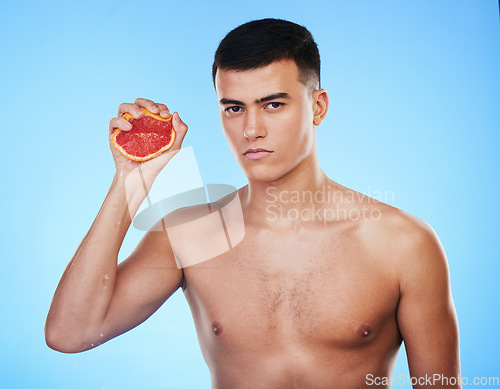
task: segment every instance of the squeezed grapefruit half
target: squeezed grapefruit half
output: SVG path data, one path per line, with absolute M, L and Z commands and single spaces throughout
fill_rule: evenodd
M 141 110 L 146 114 L 142 118 L 136 119 L 129 113 L 125 113 L 122 117 L 132 125 L 132 129 L 128 131 L 123 131 L 117 128 L 112 135 L 112 144 L 120 153 L 129 159 L 140 162 L 149 160 L 159 155 L 170 148 L 175 141 L 176 135 L 172 125 L 172 114 L 167 119 L 152 113 L 141 106 Z

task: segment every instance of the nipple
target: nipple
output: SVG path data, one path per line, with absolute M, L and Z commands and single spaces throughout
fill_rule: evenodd
M 368 337 L 372 332 L 373 331 L 371 326 L 364 324 L 360 326 L 357 331 L 358 335 L 362 336 L 363 337 Z
M 216 320 L 212 325 L 212 329 L 215 335 L 217 336 L 221 334 L 222 332 L 222 326 Z

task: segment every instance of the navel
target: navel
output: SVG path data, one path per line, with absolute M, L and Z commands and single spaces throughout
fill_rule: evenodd
M 216 336 L 219 336 L 222 332 L 222 327 L 220 323 L 216 321 L 215 320 L 212 324 L 212 328 L 213 332 Z
M 364 324 L 358 328 L 357 333 L 360 336 L 364 338 L 368 337 L 373 331 L 372 327 L 368 325 Z

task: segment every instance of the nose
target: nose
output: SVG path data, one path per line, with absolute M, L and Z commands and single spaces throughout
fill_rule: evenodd
M 250 109 L 247 113 L 246 118 L 244 133 L 245 138 L 249 140 L 254 140 L 265 137 L 267 134 L 264 124 L 261 117 L 260 118 L 259 112 L 252 112 Z

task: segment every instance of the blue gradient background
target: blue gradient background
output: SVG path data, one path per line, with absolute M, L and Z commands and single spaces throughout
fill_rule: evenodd
M 453 292 L 461 330 L 462 375 L 467 377 L 500 376 L 499 303 L 499 194 L 500 45 L 498 4 L 495 0 L 467 1 L 364 1 L 285 1 L 219 2 L 169 1 L 1 2 L 1 28 L 0 95 L 2 158 L 0 305 L 0 386 L 7 388 L 119 388 L 210 388 L 209 373 L 201 356 L 190 313 L 181 291 L 176 293 L 156 314 L 138 328 L 91 351 L 67 356 L 50 350 L 44 343 L 43 325 L 53 292 L 65 267 L 95 216 L 113 178 L 113 165 L 107 142 L 107 125 L 120 103 L 143 97 L 165 102 L 191 126 L 184 145 L 193 147 L 205 183 L 246 184 L 222 136 L 210 72 L 214 52 L 220 40 L 230 29 L 249 20 L 266 17 L 285 18 L 307 26 L 316 38 L 322 56 L 323 84 L 333 100 L 327 119 L 317 132 L 322 169 L 335 181 L 364 193 L 393 192 L 388 202 L 429 222 L 439 235 L 449 258 Z M 143 233 L 131 230 L 119 256 L 123 259 L 135 246 Z M 408 374 L 404 349 L 398 359 L 395 375 Z

